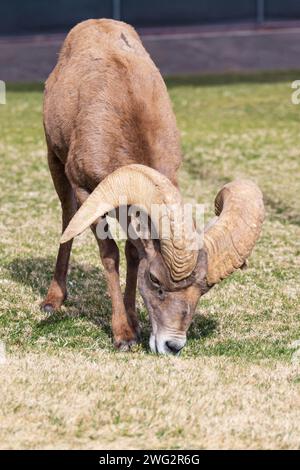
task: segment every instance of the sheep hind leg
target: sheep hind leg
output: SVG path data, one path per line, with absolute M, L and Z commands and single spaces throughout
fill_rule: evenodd
M 59 309 L 63 303 L 67 296 L 66 280 L 72 244 L 72 240 L 59 246 L 54 275 L 45 298 L 41 305 L 41 309 L 49 314 Z M 49 150 L 48 157 L 49 166 L 54 184 L 56 190 L 60 200 L 62 209 L 62 233 L 77 210 L 76 198 L 64 170 L 64 166 L 58 158 Z
M 124 302 L 127 314 L 133 327 L 137 333 L 140 338 L 140 328 L 138 319 L 136 311 L 136 296 L 137 278 L 139 263 L 139 257 L 137 248 L 133 244 L 130 240 L 126 240 L 125 252 L 127 264 L 126 283 L 125 291 L 124 296 Z

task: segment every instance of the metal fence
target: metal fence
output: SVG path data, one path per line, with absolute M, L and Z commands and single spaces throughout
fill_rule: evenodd
M 248 21 L 253 22 L 262 22 L 270 20 L 277 20 L 300 19 L 300 0 L 50 0 L 9 0 L 0 4 L 0 34 L 19 34 L 39 32 L 64 31 L 68 29 L 78 22 L 88 18 L 97 18 L 104 17 L 120 19 L 137 26 L 205 24 Z

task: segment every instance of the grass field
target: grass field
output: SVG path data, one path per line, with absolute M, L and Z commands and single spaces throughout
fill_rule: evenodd
M 69 281 L 69 298 L 61 312 L 47 319 L 39 309 L 52 275 L 60 231 L 60 211 L 46 163 L 41 111 L 42 85 L 8 85 L 7 105 L 0 105 L 0 340 L 6 344 L 7 361 L 0 365 L 0 448 L 300 448 L 300 356 L 289 345 L 300 338 L 300 158 L 299 144 L 300 106 L 291 105 L 291 82 L 299 78 L 300 72 L 247 76 L 225 76 L 167 80 L 182 136 L 184 162 L 180 174 L 181 189 L 186 200 L 206 203 L 208 217 L 213 214 L 213 198 L 224 183 L 238 176 L 252 177 L 264 191 L 267 215 L 262 236 L 251 258 L 248 271 L 239 271 L 209 292 L 199 303 L 197 316 L 190 330 L 188 344 L 180 358 L 157 357 L 149 353 L 147 344 L 149 331 L 147 313 L 139 298 L 139 310 L 144 333 L 142 345 L 133 353 L 116 353 L 112 348 L 110 324 L 110 301 L 107 295 L 97 248 L 92 236 L 87 232 L 74 242 Z M 122 258 L 122 278 L 124 282 L 124 262 Z

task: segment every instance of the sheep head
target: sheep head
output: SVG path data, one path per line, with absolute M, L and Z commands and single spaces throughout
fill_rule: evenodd
M 164 176 L 152 168 L 141 165 L 134 164 L 119 168 L 100 183 L 74 216 L 62 237 L 61 243 L 66 242 L 82 232 L 97 220 L 111 210 L 120 206 L 120 197 L 125 198 L 128 206 L 137 206 L 150 216 L 157 235 L 157 239 L 141 236 L 135 243 L 139 250 L 140 260 L 138 279 L 139 288 L 149 313 L 152 327 L 150 345 L 152 352 L 177 354 L 186 343 L 186 334 L 193 317 L 199 298 L 214 285 L 244 265 L 252 250 L 259 236 L 264 218 L 264 207 L 261 191 L 253 182 L 245 180 L 236 180 L 224 186 L 215 199 L 216 217 L 206 230 L 202 239 L 186 216 L 181 196 L 177 188 Z M 164 210 L 152 211 L 152 205 L 158 206 Z

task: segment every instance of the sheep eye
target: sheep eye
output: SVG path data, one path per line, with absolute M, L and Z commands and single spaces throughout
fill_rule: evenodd
M 160 285 L 160 283 L 158 279 L 151 273 L 149 273 L 150 280 L 151 280 L 153 284 L 159 287 Z

